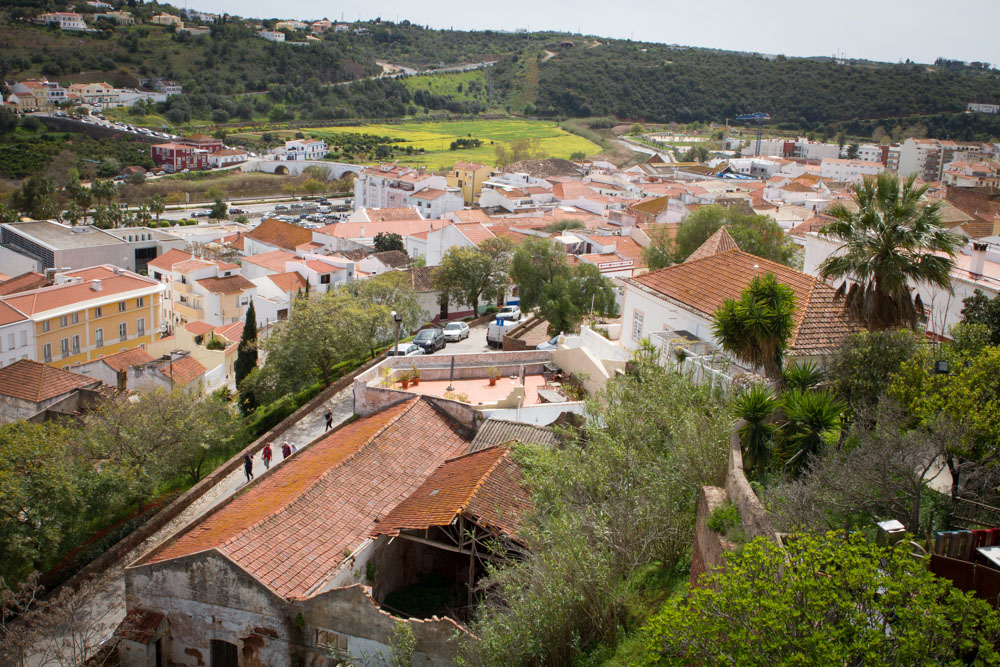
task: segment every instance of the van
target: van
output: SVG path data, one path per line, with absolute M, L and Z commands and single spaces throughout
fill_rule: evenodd
M 487 333 L 487 344 L 498 347 L 502 346 L 504 335 L 512 329 L 517 326 L 518 322 L 511 320 L 507 320 L 500 318 L 496 318 L 488 324 Z

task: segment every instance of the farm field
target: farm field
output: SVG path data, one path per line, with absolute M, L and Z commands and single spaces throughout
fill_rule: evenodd
M 538 140 L 540 150 L 545 157 L 568 158 L 575 153 L 583 153 L 588 156 L 601 152 L 601 147 L 591 141 L 562 129 L 556 122 L 507 119 L 508 120 L 451 121 L 420 123 L 408 123 L 302 128 L 303 133 L 329 139 L 338 133 L 357 133 L 391 137 L 404 140 L 396 147 L 404 149 L 410 145 L 416 151 L 422 148 L 425 152 L 399 156 L 399 160 L 407 164 L 425 166 L 434 170 L 451 167 L 456 161 L 465 161 L 495 164 L 495 145 L 521 139 Z M 450 150 L 451 142 L 461 138 L 474 138 L 482 141 L 482 145 L 476 148 Z

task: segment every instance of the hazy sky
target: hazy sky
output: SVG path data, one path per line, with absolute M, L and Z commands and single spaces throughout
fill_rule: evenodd
M 208 11 L 227 12 L 247 17 L 315 19 L 322 18 L 351 20 L 376 18 L 397 19 L 437 28 L 558 30 L 610 37 L 797 56 L 828 55 L 842 52 L 845 56 L 894 62 L 908 58 L 920 62 L 933 62 L 937 57 L 1000 64 L 1000 0 L 620 0 L 613 2 L 590 0 L 508 0 L 504 2 L 370 0 L 363 3 L 339 3 L 299 0 L 172 0 L 173 4 Z

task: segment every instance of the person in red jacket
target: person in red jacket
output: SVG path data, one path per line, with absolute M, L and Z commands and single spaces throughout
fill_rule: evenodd
M 269 465 L 271 461 L 272 457 L 272 450 L 269 443 L 264 446 L 262 453 L 262 459 L 265 466 L 265 469 L 269 469 Z

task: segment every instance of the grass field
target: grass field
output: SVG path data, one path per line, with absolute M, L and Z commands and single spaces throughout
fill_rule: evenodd
M 404 155 L 399 158 L 401 163 L 425 166 L 434 170 L 451 167 L 456 161 L 465 161 L 495 164 L 495 145 L 521 139 L 538 140 L 543 157 L 568 158 L 573 154 L 581 152 L 589 156 L 601 152 L 601 147 L 586 139 L 566 131 L 555 122 L 508 119 L 504 120 L 458 121 L 305 128 L 301 132 L 327 138 L 338 133 L 358 133 L 397 137 L 405 141 L 400 147 L 412 146 L 414 150 L 425 149 L 423 154 Z M 450 150 L 450 142 L 463 137 L 479 138 L 484 144 L 477 148 Z
M 425 90 L 437 95 L 449 96 L 457 100 L 487 102 L 486 85 L 486 78 L 483 70 L 473 70 L 473 71 L 423 75 L 404 77 L 400 79 L 410 91 Z

